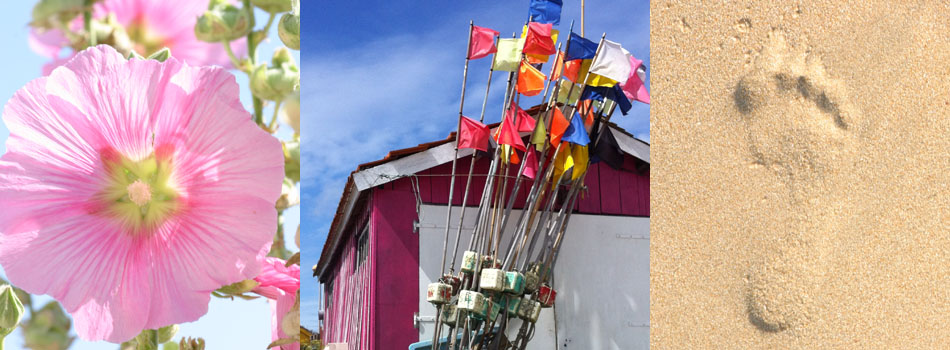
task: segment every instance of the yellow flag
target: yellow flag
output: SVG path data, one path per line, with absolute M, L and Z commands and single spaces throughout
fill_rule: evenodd
M 557 156 L 554 161 L 554 167 L 555 165 L 552 181 L 552 188 L 556 187 L 563 173 L 574 166 L 574 161 L 572 157 L 572 151 L 568 142 L 565 141 L 561 143 Z
M 618 82 L 609 78 L 599 75 L 591 73 L 587 80 L 587 85 L 601 87 L 612 87 L 618 83 Z
M 521 61 L 522 48 L 524 44 L 523 39 L 518 39 L 510 38 L 508 39 L 499 39 L 497 45 L 497 51 L 494 57 L 494 70 L 499 71 L 506 71 L 513 72 L 519 69 Z
M 576 180 L 578 178 L 586 172 L 589 164 L 589 155 L 587 146 L 581 146 L 576 144 L 572 146 L 572 158 L 574 166 L 572 176 L 572 180 Z

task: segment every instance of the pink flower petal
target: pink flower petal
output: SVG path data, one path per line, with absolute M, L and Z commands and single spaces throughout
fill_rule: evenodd
M 32 293 L 52 295 L 74 316 L 77 332 L 82 339 L 122 342 L 147 329 L 196 320 L 206 312 L 210 292 L 222 286 L 258 276 L 261 265 L 256 256 L 271 241 L 278 222 L 274 203 L 279 195 L 283 174 L 283 159 L 280 143 L 253 123 L 248 112 L 241 107 L 234 76 L 219 68 L 193 68 L 174 57 L 164 62 L 125 59 L 109 46 L 98 46 L 83 51 L 44 78 L 36 79 L 17 92 L 4 108 L 3 119 L 10 131 L 6 153 L 0 159 L 0 260 L 11 282 Z M 159 152 L 170 158 L 178 208 L 154 228 L 134 232 L 102 209 L 109 205 L 96 197 L 110 181 L 103 162 L 115 154 L 137 161 Z M 281 292 L 284 284 L 274 284 Z

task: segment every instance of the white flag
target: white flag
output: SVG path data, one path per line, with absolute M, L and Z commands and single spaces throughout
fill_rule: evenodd
M 616 81 L 622 84 L 628 79 L 631 69 L 626 50 L 624 50 L 620 44 L 605 39 L 601 45 L 600 49 L 593 61 L 589 71 L 590 73 L 597 74 Z

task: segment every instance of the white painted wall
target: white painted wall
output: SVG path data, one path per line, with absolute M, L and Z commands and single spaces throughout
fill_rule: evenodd
M 573 214 L 555 270 L 555 288 L 558 293 L 555 307 L 543 310 L 535 335 L 527 349 L 649 349 L 649 218 Z M 419 240 L 420 244 L 419 297 L 420 315 L 433 319 L 437 309 L 424 299 L 427 285 L 439 277 L 444 230 L 446 205 L 422 205 L 420 213 Z M 477 208 L 465 208 L 466 221 L 456 266 L 460 263 L 462 253 L 467 246 Z M 420 340 L 431 340 L 434 322 L 422 322 L 419 332 Z M 459 208 L 454 206 L 449 243 L 449 254 L 453 247 Z M 504 246 L 511 237 L 507 235 L 502 241 Z M 516 220 L 512 219 L 508 226 L 513 227 Z M 517 322 L 508 328 L 516 329 Z M 446 265 L 452 260 L 449 255 Z M 556 312 L 557 322 L 553 322 Z

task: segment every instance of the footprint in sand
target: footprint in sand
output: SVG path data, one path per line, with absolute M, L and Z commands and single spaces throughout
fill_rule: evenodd
M 746 302 L 750 321 L 762 331 L 777 332 L 802 326 L 815 316 L 818 291 L 825 279 L 825 273 L 839 226 L 837 222 L 843 203 L 839 200 L 842 175 L 848 171 L 853 147 L 852 136 L 858 116 L 840 82 L 827 77 L 820 60 L 806 48 L 791 47 L 780 33 L 771 33 L 767 44 L 756 59 L 753 70 L 736 84 L 733 97 L 747 133 L 753 167 L 768 170 L 788 191 L 785 201 L 770 206 L 779 209 L 774 218 L 763 219 L 767 226 L 754 228 L 758 234 L 753 244 L 756 254 L 747 276 Z

